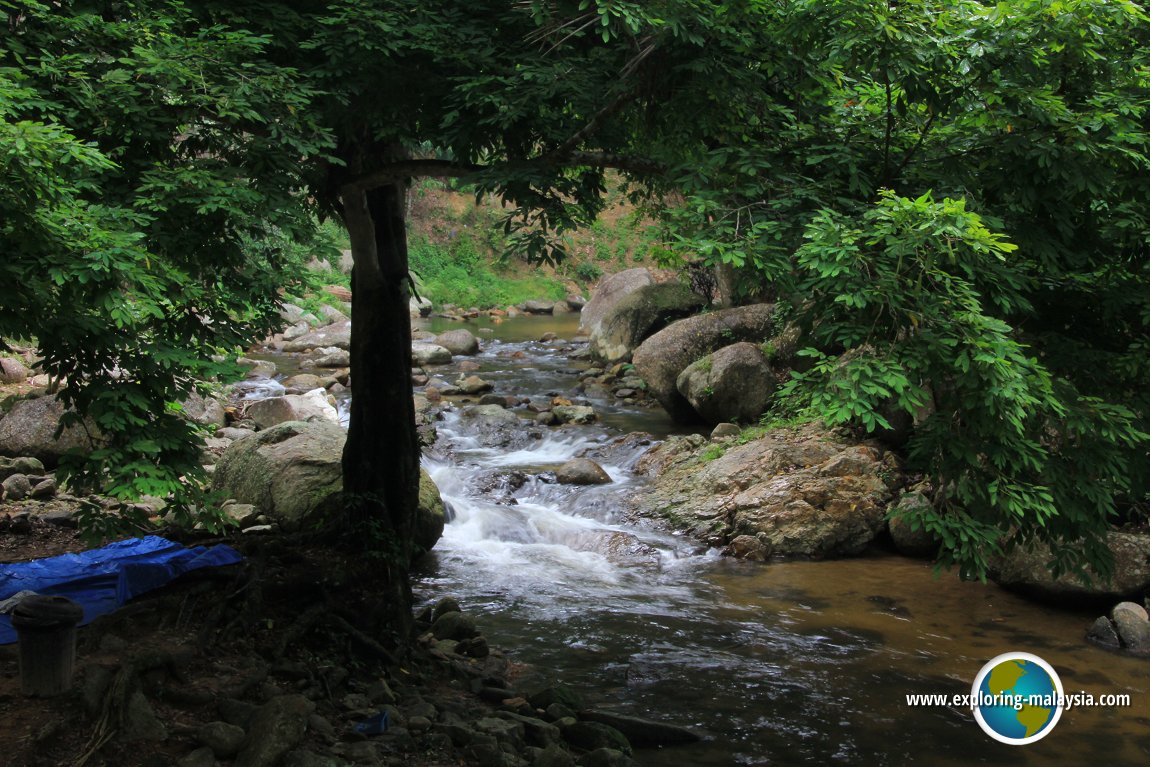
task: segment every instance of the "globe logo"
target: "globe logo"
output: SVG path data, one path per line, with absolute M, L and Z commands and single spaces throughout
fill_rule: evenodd
M 1024 745 L 1038 741 L 1051 732 L 1062 714 L 1063 689 L 1061 681 L 1054 669 L 1042 659 L 1032 654 L 1020 652 L 1011 652 L 997 656 L 984 665 L 976 677 L 972 687 L 972 700 L 975 719 L 983 730 L 993 739 L 1011 745 Z

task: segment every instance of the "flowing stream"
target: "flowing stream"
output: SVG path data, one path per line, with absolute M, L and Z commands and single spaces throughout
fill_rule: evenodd
M 489 640 L 526 668 L 523 688 L 557 678 L 581 690 L 592 706 L 692 726 L 707 735 L 703 743 L 635 754 L 644 765 L 988 764 L 1141 766 L 1150 762 L 1150 661 L 1119 656 L 1085 644 L 1083 634 L 1096 613 L 1057 611 L 1025 601 L 991 584 L 962 582 L 951 573 L 935 574 L 930 564 L 885 554 L 838 561 L 758 564 L 732 561 L 652 522 L 629 522 L 622 500 L 643 486 L 628 468 L 643 448 L 613 453 L 603 465 L 614 481 L 608 486 L 576 487 L 553 484 L 545 473 L 581 451 L 628 431 L 641 430 L 665 437 L 673 428 L 661 410 L 621 407 L 611 400 L 592 400 L 602 420 L 593 426 L 544 429 L 527 450 L 489 450 L 461 433 L 457 411 L 438 424 L 440 440 L 424 461 L 455 514 L 441 541 L 417 572 L 417 592 L 429 600 L 452 594 L 476 617 Z M 1128 693 L 1130 707 L 1068 709 L 1049 737 L 1025 747 L 1003 745 L 985 736 L 969 711 L 956 707 L 911 708 L 905 696 L 920 693 L 968 694 L 975 675 L 987 660 L 1008 650 L 1037 653 L 1058 671 L 1067 692 Z M 588 366 L 566 358 L 563 342 L 536 342 L 548 330 L 570 339 L 577 331 L 577 317 L 509 319 L 484 336 L 478 375 L 494 383 L 499 394 L 578 396 L 573 368 Z M 436 332 L 460 325 L 432 324 Z

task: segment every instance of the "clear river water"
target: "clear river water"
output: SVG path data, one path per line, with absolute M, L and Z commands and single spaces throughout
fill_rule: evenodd
M 749 563 L 727 559 L 650 521 L 629 520 L 623 499 L 643 486 L 628 468 L 636 453 L 604 466 L 614 483 L 595 487 L 569 487 L 531 479 L 514 492 L 515 506 L 480 490 L 495 470 L 519 469 L 531 476 L 553 468 L 587 447 L 634 429 L 665 436 L 674 429 L 661 410 L 621 406 L 607 398 L 591 399 L 602 419 L 594 426 L 545 429 L 530 449 L 511 452 L 481 448 L 456 430 L 457 415 L 449 412 L 439 425 L 440 441 L 424 461 L 455 514 L 435 551 L 421 563 L 416 592 L 426 601 L 452 594 L 474 615 L 491 643 L 525 668 L 522 687 L 557 679 L 579 689 L 594 707 L 692 726 L 706 736 L 702 743 L 635 754 L 641 765 L 999 764 L 1140 766 L 1150 764 L 1150 660 L 1123 657 L 1084 643 L 1084 632 L 1097 613 L 1055 609 L 1030 602 L 990 584 L 962 581 L 953 573 L 936 574 L 931 564 L 884 553 L 840 561 Z M 1035 653 L 1055 667 L 1067 692 L 1129 693 L 1130 707 L 1068 709 L 1048 738 L 1027 746 L 1008 746 L 989 739 L 962 707 L 908 707 L 907 694 L 967 692 L 983 663 L 1008 650 Z M 548 330 L 568 339 L 577 333 L 578 315 L 464 324 L 473 332 L 487 326 L 478 375 L 494 383 L 498 394 L 578 396 L 574 370 L 588 365 L 567 359 L 564 341 L 538 342 Z M 603 543 L 620 530 L 634 535 L 655 549 L 655 556 L 619 559 Z M 433 319 L 422 326 L 437 332 L 462 325 Z M 457 374 L 448 366 L 441 374 L 450 381 Z

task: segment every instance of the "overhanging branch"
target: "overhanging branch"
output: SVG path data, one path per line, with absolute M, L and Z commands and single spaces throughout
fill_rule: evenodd
M 363 192 L 376 187 L 414 177 L 456 178 L 501 171 L 518 172 L 566 167 L 585 167 L 608 168 L 641 175 L 656 176 L 664 174 L 667 169 L 665 165 L 645 158 L 606 152 L 578 152 L 572 151 L 561 157 L 552 153 L 524 161 L 491 165 L 482 165 L 442 159 L 411 159 L 394 162 L 353 178 L 342 187 L 346 192 Z

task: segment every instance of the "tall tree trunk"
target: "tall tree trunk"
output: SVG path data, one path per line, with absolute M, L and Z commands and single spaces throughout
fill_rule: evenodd
M 353 394 L 348 435 L 342 459 L 348 530 L 355 545 L 362 547 L 374 577 L 380 577 L 382 617 L 391 622 L 403 642 L 410 636 L 412 600 L 408 572 L 413 550 L 412 540 L 418 497 L 420 454 L 411 389 L 411 335 L 409 313 L 408 260 L 404 211 L 405 184 L 391 183 L 366 192 L 351 187 L 343 192 L 343 215 L 350 235 L 353 260 L 352 285 L 352 321 L 350 353 Z

